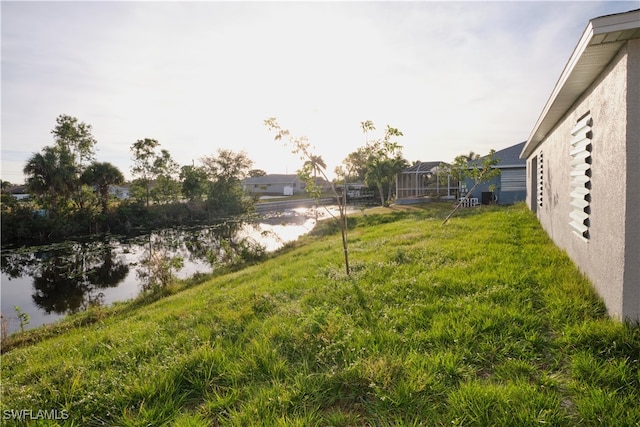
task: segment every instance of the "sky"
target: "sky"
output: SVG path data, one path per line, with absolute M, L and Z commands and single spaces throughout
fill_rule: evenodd
M 24 182 L 23 168 L 29 157 L 55 142 L 51 133 L 60 114 L 70 115 L 92 126 L 96 143 L 96 161 L 113 163 L 131 180 L 131 145 L 144 137 L 156 139 L 180 165 L 197 165 L 202 157 L 216 155 L 218 148 L 245 152 L 257 168 L 270 173 L 295 173 L 303 162 L 269 131 L 263 121 L 272 116 L 295 136 L 305 136 L 325 161 L 330 175 L 346 156 L 367 142 L 359 123 L 370 119 L 377 128 L 367 139 L 381 138 L 388 124 L 404 133 L 397 140 L 407 161 L 451 161 L 459 154 L 502 149 L 526 140 L 590 18 L 640 8 L 640 1 L 534 2 L 509 1 L 313 2 L 203 2 L 130 1 L 0 2 L 1 26 L 1 179 L 16 183 Z

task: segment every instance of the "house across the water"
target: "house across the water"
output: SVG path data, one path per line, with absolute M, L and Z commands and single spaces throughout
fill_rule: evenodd
M 249 177 L 242 180 L 243 189 L 247 192 L 256 194 L 267 195 L 273 195 L 288 196 L 306 193 L 306 183 L 296 174 L 268 174 L 263 176 Z M 322 190 L 329 188 L 329 184 L 322 178 L 316 178 L 316 183 Z
M 303 193 L 305 192 L 305 183 L 301 180 L 297 174 L 268 174 L 266 175 L 246 178 L 242 180 L 243 189 L 247 192 L 256 194 L 273 195 L 284 195 L 286 196 Z

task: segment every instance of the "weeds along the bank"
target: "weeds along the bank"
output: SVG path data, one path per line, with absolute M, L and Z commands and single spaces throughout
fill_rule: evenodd
M 339 234 L 307 238 L 300 247 L 290 248 L 261 263 L 217 277 L 121 315 L 75 329 L 42 342 L 12 350 L 2 356 L 2 408 L 64 409 L 76 425 L 102 424 L 107 425 L 387 425 L 391 424 L 462 425 L 634 425 L 638 423 L 640 336 L 639 328 L 607 319 L 601 301 L 563 253 L 553 246 L 525 207 L 514 207 L 467 211 L 442 228 L 440 212 L 420 207 L 388 218 L 356 217 L 350 232 L 353 267 L 350 277 L 342 270 Z

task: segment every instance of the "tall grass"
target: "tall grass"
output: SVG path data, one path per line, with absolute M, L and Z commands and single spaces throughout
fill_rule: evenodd
M 2 354 L 2 409 L 65 409 L 70 415 L 67 425 L 181 425 L 337 425 L 613 425 L 640 425 L 640 328 L 608 319 L 604 305 L 567 257 L 552 244 L 525 206 L 466 210 L 444 227 L 439 225 L 449 207 L 436 205 L 384 210 L 350 219 L 351 276 L 342 271 L 340 238 L 329 224 L 261 264 L 220 276 L 152 303 L 100 317 L 90 324 L 80 324 L 56 335 Z

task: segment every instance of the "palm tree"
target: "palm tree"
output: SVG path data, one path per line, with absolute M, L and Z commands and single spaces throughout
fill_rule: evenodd
M 59 195 L 68 196 L 73 186 L 74 182 L 75 169 L 64 152 L 55 147 L 46 146 L 41 153 L 34 153 L 32 157 L 28 159 L 23 171 L 28 176 L 27 181 L 27 189 L 41 198 L 48 196 L 48 200 L 45 201 L 45 205 L 51 208 L 52 211 L 56 212 L 58 207 L 58 199 Z
M 118 185 L 124 183 L 124 177 L 120 170 L 109 162 L 94 162 L 86 169 L 81 178 L 82 183 L 95 186 L 98 191 L 103 212 L 106 212 L 108 207 L 109 193 L 109 187 L 112 185 Z
M 321 172 L 322 170 L 326 169 L 326 164 L 322 158 L 321 156 L 315 155 L 311 155 L 309 160 L 307 160 L 304 164 L 305 167 L 309 167 L 314 173 L 314 177 L 317 176 L 317 172 Z
M 315 155 L 310 155 L 309 160 L 305 161 L 304 165 L 305 169 L 307 168 L 312 170 L 314 179 L 314 184 L 316 184 L 317 174 L 320 173 L 322 174 L 322 171 L 326 169 L 326 164 L 321 156 Z
M 471 161 L 480 159 L 481 157 L 481 155 L 472 151 L 471 151 L 466 155 L 464 155 L 467 161 Z
M 303 170 L 307 170 L 311 169 L 313 173 L 313 184 L 311 188 L 314 193 L 319 199 L 320 195 L 320 192 L 317 186 L 317 174 L 319 173 L 323 175 L 326 168 L 326 164 L 320 155 L 316 155 L 310 154 L 307 161 L 306 160 L 303 166 Z M 316 222 L 318 218 L 317 202 L 316 202 L 315 216 Z
M 399 156 L 395 157 L 387 161 L 388 165 L 387 166 L 389 175 L 388 184 L 388 201 L 390 201 L 392 197 L 393 191 L 393 185 L 395 184 L 398 174 L 408 166 L 408 162 L 403 158 Z
M 388 173 L 389 165 L 387 160 L 379 159 L 374 159 L 369 162 L 366 174 L 365 175 L 365 183 L 370 186 L 376 186 L 379 192 L 380 197 L 381 201 L 381 205 L 384 206 L 385 202 L 384 191 L 384 185 L 389 175 Z

